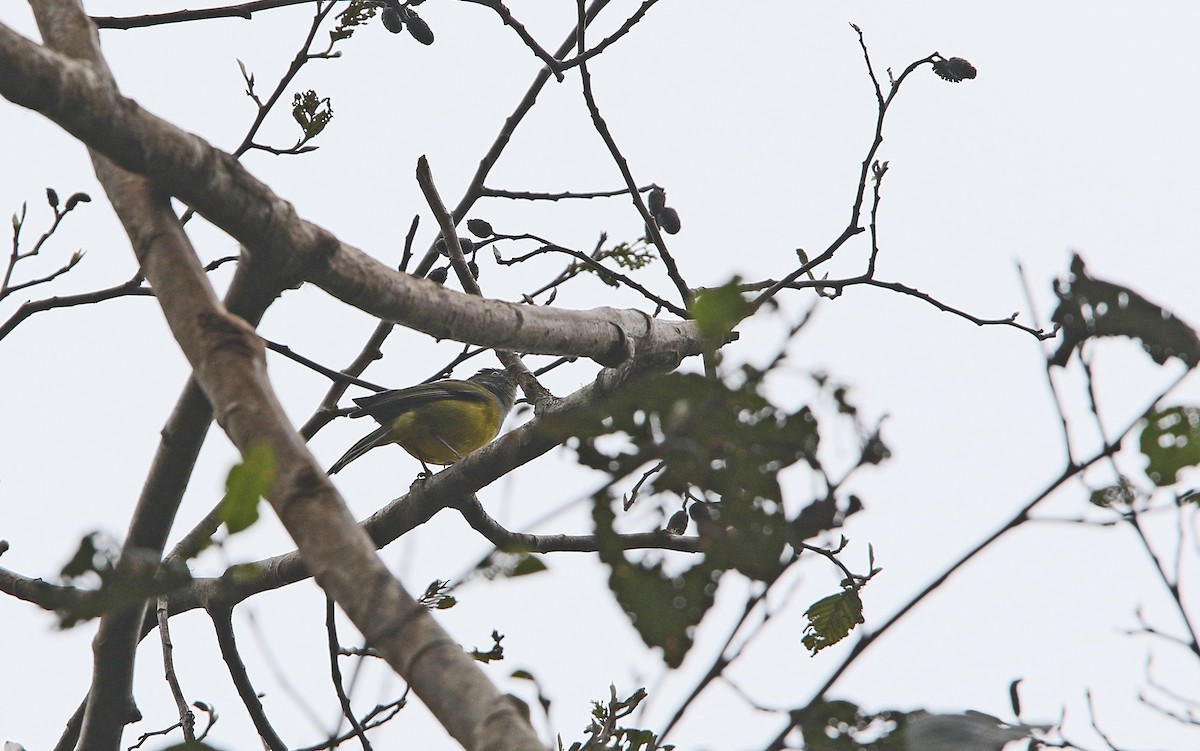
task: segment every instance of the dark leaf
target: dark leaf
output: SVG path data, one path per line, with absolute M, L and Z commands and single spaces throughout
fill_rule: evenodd
M 1054 286 L 1059 303 L 1051 319 L 1061 327 L 1063 341 L 1051 361 L 1054 365 L 1065 366 L 1074 350 L 1093 337 L 1125 336 L 1138 339 L 1147 353 L 1159 364 L 1174 356 L 1191 369 L 1200 359 L 1200 339 L 1192 328 L 1169 312 L 1126 287 L 1089 277 L 1081 257 L 1074 255 L 1071 265 L 1071 275 L 1066 283 L 1056 282 Z

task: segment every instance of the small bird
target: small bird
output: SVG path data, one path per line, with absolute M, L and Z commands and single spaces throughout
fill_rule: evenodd
M 373 448 L 389 443 L 396 443 L 421 462 L 427 474 L 428 464 L 449 465 L 490 442 L 498 433 L 515 400 L 517 384 L 504 369 L 483 369 L 466 380 L 446 379 L 397 390 L 392 390 L 354 399 L 359 408 L 348 415 L 353 418 L 369 415 L 380 423 L 380 427 L 353 445 L 328 471 L 331 476 Z

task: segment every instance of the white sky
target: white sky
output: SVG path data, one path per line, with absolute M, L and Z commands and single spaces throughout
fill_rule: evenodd
M 631 34 L 592 65 L 598 101 L 639 182 L 664 184 L 685 228 L 669 241 L 691 285 L 787 274 L 798 246 L 817 253 L 845 226 L 859 165 L 873 129 L 875 103 L 851 21 L 863 27 L 878 72 L 939 52 L 969 58 L 979 78 L 951 86 L 924 69 L 907 82 L 888 118 L 879 274 L 986 318 L 1028 310 L 1014 263 L 1023 263 L 1043 318 L 1052 308 L 1050 284 L 1078 249 L 1096 276 L 1124 283 L 1197 325 L 1195 214 L 1199 207 L 1195 39 L 1200 23 L 1197 4 L 1006 3 L 1002 11 L 951 3 L 661 2 Z M 883 415 L 893 460 L 853 483 L 868 507 L 848 528 L 847 561 L 863 570 L 869 542 L 885 572 L 865 591 L 868 625 L 879 623 L 957 555 L 977 543 L 1062 471 L 1064 456 L 1036 342 L 1012 328 L 978 328 L 912 299 L 877 290 L 854 290 L 822 308 L 791 348 L 790 365 L 771 379 L 779 402 L 800 402 L 806 369 L 824 369 L 848 385 L 869 415 Z M 1053 721 L 1065 708 L 1072 739 L 1100 747 L 1087 727 L 1084 690 L 1093 689 L 1100 722 L 1118 743 L 1133 748 L 1194 749 L 1200 737 L 1135 703 L 1150 653 L 1158 676 L 1185 693 L 1200 677 L 1196 661 L 1158 641 L 1125 635 L 1138 607 L 1165 632 L 1180 633 L 1144 555 L 1126 529 L 1047 525 L 1020 529 L 969 566 L 868 653 L 831 693 L 875 708 L 978 709 L 1007 717 L 1007 683 L 1021 676 L 1027 718 Z M 422 213 L 422 250 L 434 225 L 412 178 L 417 156 L 428 155 L 443 196 L 452 203 L 538 67 L 536 59 L 482 6 L 432 1 L 419 9 L 438 37 L 429 49 L 373 25 L 342 46 L 341 60 L 310 63 L 291 88 L 333 97 L 334 119 L 312 154 L 294 159 L 251 154 L 245 164 L 310 218 L 387 263 L 396 263 L 412 213 Z M 36 315 L 0 343 L 0 537 L 13 544 L 2 565 L 51 580 L 87 531 L 122 535 L 162 427 L 187 374 L 152 299 L 138 298 Z M 666 678 L 612 603 L 594 556 L 551 556 L 553 574 L 464 590 L 441 620 L 464 645 L 487 648 L 493 627 L 506 635 L 507 660 L 486 669 L 506 687 L 532 700 L 527 684 L 503 682 L 518 667 L 532 670 L 554 702 L 553 727 L 569 744 L 587 722 L 588 701 L 648 684 L 654 696 L 639 723 L 654 729 L 672 712 L 726 628 L 715 615 L 682 673 Z M 252 118 L 235 57 L 269 90 L 300 42 L 308 21 L 303 7 L 230 20 L 101 35 L 121 88 L 153 112 L 232 150 Z M 37 114 L 0 104 L 0 210 L 30 203 L 26 243 L 47 223 L 43 187 L 93 194 L 37 259 L 18 267 L 18 276 L 53 271 L 73 249 L 88 251 L 82 264 L 52 285 L 0 301 L 0 321 L 23 300 L 107 287 L 132 276 L 135 262 L 78 145 Z M 88 684 L 91 627 L 55 632 L 52 617 L 1 598 L 0 736 L 34 749 L 50 747 Z M 253 599 L 235 618 L 251 673 L 288 742 L 301 746 L 316 734 L 267 669 L 250 617 L 325 727 L 336 714 L 324 657 L 323 600 L 307 585 Z M 535 190 L 616 189 L 620 179 L 587 121 L 576 74 L 547 88 L 488 185 Z M 776 708 L 803 704 L 841 658 L 840 648 L 810 659 L 800 645 L 801 611 L 836 581 L 820 563 L 805 568 L 795 604 L 730 673 L 757 703 Z M 350 362 L 375 322 L 311 287 L 287 293 L 268 315 L 262 333 L 334 368 Z M 625 200 L 547 204 L 481 202 L 474 213 L 502 232 L 529 231 L 586 251 L 599 236 L 633 240 L 642 227 Z M 248 747 L 249 724 L 219 665 L 207 620 L 194 612 L 172 622 L 179 668 L 188 696 L 215 704 L 222 717 L 209 741 L 222 748 Z M 588 494 L 597 478 L 570 469 L 565 449 L 485 491 L 484 504 L 513 529 Z M 382 553 L 411 591 L 459 574 L 487 548 L 449 513 Z M 1107 342 L 1095 350 L 1101 406 L 1108 426 L 1127 423 L 1179 366 L 1156 367 L 1132 342 Z M 778 726 L 717 685 L 670 738 L 682 748 L 758 749 Z M 397 449 L 379 449 L 336 478 L 355 514 L 364 516 L 403 491 L 418 467 Z M 425 378 L 457 350 L 399 331 L 366 377 L 394 387 Z M 214 430 L 180 515 L 184 530 L 217 500 L 234 452 Z M 173 713 L 152 636 L 140 654 L 137 695 L 145 718 L 127 737 L 169 724 Z M 200 574 L 292 548 L 276 521 L 269 517 L 249 534 L 196 563 Z M 273 356 L 271 378 L 297 424 L 307 418 L 327 384 L 321 377 Z M 573 1 L 513 0 L 507 4 L 546 48 L 555 48 L 573 23 Z M 787 319 L 750 324 L 728 354 L 732 362 L 768 358 L 809 295 L 786 296 Z M 554 275 L 553 263 L 501 269 L 484 262 L 486 294 L 512 300 Z M 432 749 L 453 744 L 415 710 L 376 737 Z M 640 304 L 588 279 L 562 290 L 557 304 L 578 308 Z M 1059 375 L 1084 448 L 1094 447 L 1078 365 Z M 398 681 L 375 668 L 365 671 L 355 696 L 363 709 L 398 695 Z M 345 420 L 319 433 L 312 450 L 331 463 L 363 430 Z M 206 261 L 236 252 L 237 244 L 198 221 L 188 228 Z M 546 379 L 562 394 L 591 378 L 595 367 L 581 362 Z M 858 274 L 866 253 L 861 238 L 832 263 L 831 274 Z M 287 146 L 296 130 L 283 106 L 260 139 Z M 1068 518 L 1085 512 L 1079 488 L 1054 497 L 1046 510 Z M 93 15 L 128 15 L 162 3 L 91 2 Z M 27 7 L 7 4 L 0 21 L 34 36 Z M 579 506 L 540 532 L 589 530 Z M 805 501 L 809 482 L 800 471 L 786 476 L 789 502 Z M 616 1 L 593 38 L 614 27 L 636 3 Z M 669 294 L 660 264 L 639 277 Z M 1157 530 L 1169 554 L 1170 527 Z M 736 602 L 736 581 L 721 593 Z

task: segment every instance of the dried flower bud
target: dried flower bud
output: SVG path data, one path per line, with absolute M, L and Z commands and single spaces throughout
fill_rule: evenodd
M 975 79 L 977 71 L 974 66 L 965 59 L 957 57 L 935 61 L 932 66 L 935 73 L 945 80 L 956 83 L 966 79 Z
M 53 188 L 47 187 L 46 190 L 46 194 L 48 202 L 51 207 L 56 208 L 59 206 L 59 197 L 57 193 Z

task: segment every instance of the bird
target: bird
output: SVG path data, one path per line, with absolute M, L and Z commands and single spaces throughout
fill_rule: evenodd
M 354 399 L 357 409 L 348 414 L 353 418 L 371 416 L 381 426 L 356 443 L 329 468 L 328 474 L 333 475 L 374 447 L 395 442 L 421 462 L 426 474 L 430 474 L 428 464 L 449 465 L 488 443 L 496 436 L 515 401 L 516 383 L 505 370 L 487 368 L 464 380 L 444 379 L 402 389 L 390 390 Z

